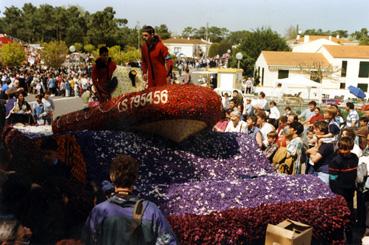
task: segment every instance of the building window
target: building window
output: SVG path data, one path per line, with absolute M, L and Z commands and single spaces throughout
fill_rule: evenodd
M 320 83 L 321 81 L 321 79 L 318 71 L 311 71 L 310 74 L 310 80 Z
M 340 83 L 340 89 L 345 89 L 346 87 L 345 83 Z
M 369 76 L 369 62 L 360 62 L 359 75 L 360 78 L 368 78 Z
M 347 61 L 342 61 L 341 73 L 341 77 L 346 77 L 347 67 Z
M 264 85 L 264 68 L 262 68 L 262 85 Z
M 278 79 L 281 79 L 288 78 L 289 74 L 289 70 L 278 70 Z
M 364 91 L 364 92 L 368 92 L 368 84 L 364 83 L 360 83 L 359 82 L 358 87 Z

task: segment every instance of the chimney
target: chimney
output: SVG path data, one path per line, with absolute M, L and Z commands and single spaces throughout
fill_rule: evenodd
M 309 35 L 305 35 L 304 38 L 304 43 L 310 42 L 309 41 Z

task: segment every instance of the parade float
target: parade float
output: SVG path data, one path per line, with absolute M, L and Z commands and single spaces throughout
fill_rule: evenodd
M 114 97 L 111 101 L 57 118 L 53 123 L 53 132 L 32 132 L 24 128 L 9 127 L 4 134 L 5 145 L 12 156 L 12 162 L 24 162 L 14 167 L 32 172 L 34 168 L 33 162 L 41 158 L 41 143 L 51 137 L 55 139 L 58 145 L 59 158 L 70 167 L 71 174 L 82 186 L 91 181 L 100 183 L 108 178 L 108 171 L 111 160 L 118 154 L 129 154 L 140 162 L 139 177 L 135 186 L 136 191 L 139 196 L 155 202 L 166 215 L 181 244 L 258 244 L 264 240 L 267 224 L 276 224 L 288 218 L 312 226 L 315 239 L 337 244 L 344 244 L 344 229 L 349 221 L 349 211 L 343 197 L 333 194 L 328 187 L 316 177 L 311 175 L 287 176 L 274 173 L 271 165 L 257 146 L 255 140 L 244 134 L 211 132 L 211 128 L 220 117 L 221 106 L 219 97 L 212 90 L 192 85 L 169 85 L 124 94 Z

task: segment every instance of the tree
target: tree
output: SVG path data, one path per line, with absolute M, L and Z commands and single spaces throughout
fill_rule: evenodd
M 219 54 L 219 48 L 220 44 L 218 43 L 212 43 L 209 49 L 209 51 L 208 56 L 210 57 L 214 57 Z
M 198 29 L 188 26 L 184 28 L 182 32 L 182 37 L 187 38 L 193 38 L 194 35 L 197 30 Z
M 9 44 L 4 44 L 0 49 L 0 63 L 5 66 L 10 66 L 10 67 L 14 66 L 18 66 L 22 64 L 25 60 L 26 57 L 25 52 L 23 46 L 18 43 L 14 42 Z
M 246 36 L 237 49 L 232 52 L 232 57 L 230 62 L 233 67 L 237 67 L 237 61 L 235 58 L 235 54 L 238 52 L 242 52 L 244 58 L 241 62 L 241 66 L 247 75 L 253 74 L 254 66 L 257 58 L 263 50 L 274 51 L 289 51 L 290 49 L 286 43 L 285 39 L 281 38 L 279 34 L 273 31 L 269 28 L 265 29 L 264 27 L 253 32 Z
M 55 68 L 60 67 L 65 60 L 66 56 L 68 53 L 68 49 L 66 44 L 62 41 L 51 41 L 51 42 L 43 44 L 42 56 L 41 56 L 45 63 L 47 65 Z
M 161 26 L 156 26 L 155 29 L 156 34 L 157 34 L 163 39 L 167 39 L 171 37 L 171 33 L 169 32 L 168 27 L 164 24 L 159 25 Z
M 114 18 L 115 12 L 112 7 L 107 7 L 102 11 L 98 11 L 90 16 L 87 27 L 88 27 L 87 35 L 89 42 L 95 45 L 104 44 L 108 46 L 112 46 L 117 43 L 118 37 L 118 25 L 116 19 Z
M 200 27 L 200 28 L 195 30 L 195 32 L 193 36 L 195 38 L 201 39 L 205 39 L 207 38 L 211 40 L 209 41 L 215 42 L 219 42 L 226 38 L 229 33 L 229 30 L 226 28 L 222 28 L 214 26 L 212 26 L 208 28 L 206 27 Z
M 285 36 L 287 40 L 297 39 L 296 38 L 298 34 L 298 31 L 296 26 L 290 26 L 287 30 L 286 35 L 287 36 Z
M 83 45 L 80 43 L 75 43 L 72 45 L 74 45 L 76 52 L 78 52 L 82 51 Z
M 249 36 L 251 32 L 249 31 L 234 31 L 236 32 L 231 32 L 226 39 L 232 46 L 234 45 L 238 45 Z
M 91 44 L 85 44 L 83 48 L 84 50 L 85 51 L 89 53 L 91 53 L 95 50 L 95 46 Z
M 367 28 L 363 28 L 359 31 L 357 31 L 351 34 L 352 37 L 360 42 L 360 45 L 369 45 L 369 41 L 368 30 Z

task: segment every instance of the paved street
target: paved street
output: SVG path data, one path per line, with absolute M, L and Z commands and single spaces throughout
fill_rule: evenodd
M 82 109 L 87 105 L 83 103 L 80 97 L 63 97 L 53 96 L 52 98 L 54 101 L 56 109 L 54 113 L 54 119 L 58 116 Z M 34 94 L 33 96 L 32 94 L 27 97 L 27 101 L 31 103 L 34 103 L 35 99 Z

